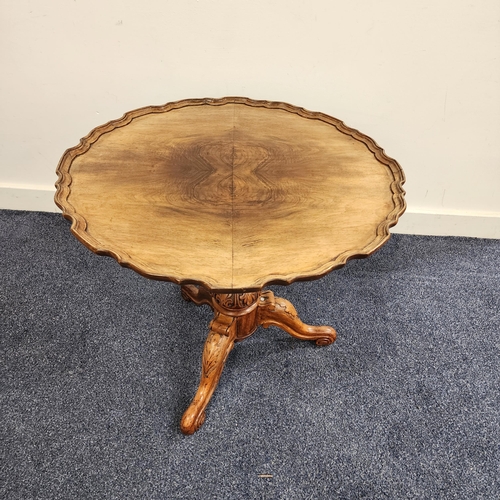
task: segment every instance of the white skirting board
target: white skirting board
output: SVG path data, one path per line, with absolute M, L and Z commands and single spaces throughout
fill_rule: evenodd
M 486 215 L 480 212 L 476 213 L 472 212 L 426 212 L 408 209 L 403 215 L 397 225 L 391 229 L 392 233 L 424 235 L 449 236 L 462 236 L 482 238 L 500 239 L 500 213 L 496 214 Z
M 409 208 L 395 227 L 390 230 L 394 233 L 445 236 L 461 236 L 500 239 L 500 213 L 464 212 L 457 211 L 449 212 L 444 211 L 439 212 L 413 210 Z M 49 186 L 0 186 L 0 209 L 36 211 L 55 212 L 60 212 L 53 200 L 55 189 Z
M 60 209 L 55 205 L 54 201 L 55 187 L 47 186 L 27 186 L 23 185 L 7 186 L 0 185 L 0 209 L 36 211 L 53 212 L 60 212 Z

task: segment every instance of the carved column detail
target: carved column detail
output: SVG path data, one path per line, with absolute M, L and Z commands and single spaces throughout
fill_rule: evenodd
M 241 316 L 247 314 L 257 307 L 260 292 L 251 292 L 249 293 L 217 293 L 212 295 L 212 299 L 214 308 L 223 313 L 232 316 Z

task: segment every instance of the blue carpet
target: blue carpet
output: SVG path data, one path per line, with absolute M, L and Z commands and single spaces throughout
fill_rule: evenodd
M 447 499 L 500 499 L 500 406 L 499 347 L 500 321 L 500 240 L 394 235 L 386 246 L 368 259 L 355 261 L 317 281 L 272 288 L 275 293 L 292 301 L 304 322 L 335 326 L 339 339 L 328 348 L 297 340 L 277 328 L 261 329 L 233 349 L 208 410 L 205 424 L 193 437 L 180 434 L 178 423 L 197 387 L 202 349 L 212 314 L 208 306 L 197 307 L 182 300 L 177 285 L 147 280 L 109 259 L 93 255 L 69 233 L 69 223 L 58 214 L 0 211 L 1 265 L 0 283 L 1 385 L 1 498 L 10 499 Z

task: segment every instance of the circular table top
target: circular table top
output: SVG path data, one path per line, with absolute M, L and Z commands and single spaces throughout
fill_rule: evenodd
M 59 164 L 55 202 L 72 223 L 71 230 L 78 239 L 94 252 L 114 257 L 118 262 L 150 278 L 201 285 L 219 292 L 258 290 L 270 283 L 288 284 L 296 280 L 317 278 L 345 264 L 349 258 L 369 256 L 389 239 L 389 230 L 405 210 L 402 169 L 373 140 L 332 117 L 282 103 L 228 97 L 221 99 L 194 99 L 138 109 L 93 130 L 77 146 L 66 151 Z

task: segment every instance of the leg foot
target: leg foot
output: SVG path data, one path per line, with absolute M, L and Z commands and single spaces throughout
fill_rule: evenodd
M 202 358 L 202 370 L 200 383 L 197 391 L 190 405 L 183 416 L 180 424 L 182 432 L 186 434 L 193 434 L 203 423 L 205 419 L 205 409 L 209 402 L 218 383 L 228 356 L 233 347 L 236 337 L 236 331 L 235 318 L 216 313 L 215 317 L 210 326 L 210 331 L 206 341 Z
M 332 327 L 326 326 L 312 326 L 304 324 L 299 318 L 294 306 L 286 299 L 274 297 L 272 292 L 268 291 L 261 294 L 259 304 L 259 323 L 266 328 L 272 325 L 279 327 L 294 337 L 303 340 L 314 340 L 317 345 L 323 346 L 328 345 L 334 342 L 336 338 L 336 332 Z

